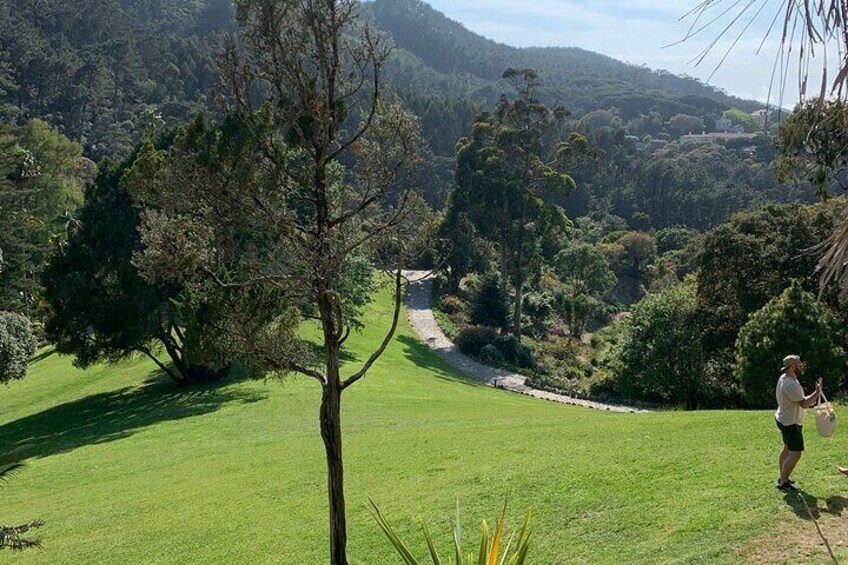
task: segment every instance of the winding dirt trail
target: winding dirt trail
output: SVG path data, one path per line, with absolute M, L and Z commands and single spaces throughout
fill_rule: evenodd
M 471 378 L 491 386 L 549 401 L 600 410 L 625 413 L 644 413 L 648 411 L 630 407 L 603 403 L 580 399 L 527 387 L 525 376 L 481 364 L 461 353 L 455 344 L 443 333 L 436 320 L 430 303 L 433 278 L 428 271 L 406 271 L 405 275 L 409 281 L 407 304 L 409 321 L 412 328 L 427 345 L 449 364 L 461 371 Z

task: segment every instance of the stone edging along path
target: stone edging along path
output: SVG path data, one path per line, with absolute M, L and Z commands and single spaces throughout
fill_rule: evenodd
M 648 411 L 626 406 L 607 404 L 580 399 L 527 387 L 525 376 L 487 366 L 477 362 L 460 352 L 455 344 L 448 339 L 439 326 L 434 316 L 431 305 L 431 297 L 433 277 L 427 271 L 408 271 L 404 273 L 409 281 L 407 297 L 408 316 L 411 327 L 427 345 L 449 364 L 458 369 L 473 379 L 493 387 L 563 404 L 621 413 L 643 413 Z

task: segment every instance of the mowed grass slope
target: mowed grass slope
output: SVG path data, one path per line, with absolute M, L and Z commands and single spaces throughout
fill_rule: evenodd
M 365 506 L 371 496 L 404 536 L 424 555 L 417 519 L 424 518 L 446 550 L 456 498 L 461 500 L 465 539 L 474 542 L 481 518 L 493 519 L 507 492 L 511 492 L 511 524 L 517 527 L 527 506 L 533 506 L 533 563 L 733 563 L 757 558 L 820 562 L 826 555 L 815 543 L 813 523 L 800 517 L 800 502 L 785 498 L 774 489 L 777 434 L 769 412 L 660 413 L 647 415 L 612 414 L 555 405 L 476 385 L 461 378 L 418 342 L 404 322 L 394 344 L 368 377 L 343 397 L 350 553 L 359 563 L 390 564 L 398 562 Z M 30 467 L 0 491 L 0 520 L 5 524 L 43 517 L 44 550 L 0 556 L 0 563 L 327 563 L 324 453 L 317 426 L 318 385 L 305 378 L 234 383 L 188 392 L 176 390 L 145 361 L 78 372 L 68 359 L 48 354 L 34 363 L 28 378 L 0 391 L 0 446 L 5 449 L 29 443 Z M 817 439 L 811 424 L 807 432 L 809 451 L 796 476 L 811 496 L 833 541 L 845 536 L 838 516 L 847 502 L 848 483 L 833 472 L 833 464 L 848 461 L 848 445 L 841 435 L 829 441 Z M 377 344 L 388 319 L 389 303 L 381 298 L 369 312 L 368 330 L 352 339 L 352 353 L 361 359 Z M 768 553 L 784 546 L 771 541 L 788 526 L 807 542 L 805 548 Z

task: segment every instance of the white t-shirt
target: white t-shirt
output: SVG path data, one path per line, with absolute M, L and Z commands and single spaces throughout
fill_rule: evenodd
M 784 373 L 778 380 L 776 388 L 776 396 L 778 407 L 775 417 L 777 421 L 786 426 L 793 425 L 803 425 L 805 411 L 800 404 L 805 398 L 803 388 L 796 378 L 789 376 Z

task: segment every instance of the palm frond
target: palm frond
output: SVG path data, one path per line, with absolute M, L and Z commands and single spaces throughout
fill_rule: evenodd
M 28 532 L 40 528 L 44 525 L 44 521 L 38 520 L 19 526 L 4 526 L 0 525 L 0 550 L 7 549 L 13 551 L 21 551 L 27 549 L 41 547 L 41 541 L 37 539 L 27 539 L 22 536 Z
M 22 551 L 28 549 L 41 547 L 41 541 L 37 539 L 29 539 L 22 536 L 33 530 L 41 528 L 44 524 L 40 519 L 18 526 L 10 526 L 0 525 L 0 550 Z M 25 465 L 21 460 L 24 447 L 8 452 L 0 454 L 0 484 L 6 482 L 15 476 Z
M 18 474 L 16 473 L 26 466 L 23 462 L 18 462 L 16 463 L 11 463 L 4 465 L 0 464 L 0 484 L 6 482 Z
M 817 269 L 820 275 L 819 288 L 819 298 L 823 296 L 827 288 L 833 283 L 838 283 L 840 299 L 845 300 L 848 296 L 848 217 L 847 215 L 832 235 L 820 245 L 812 250 L 822 254 Z
M 26 465 L 23 461 L 25 451 L 30 447 L 28 446 L 22 446 L 15 449 L 5 452 L 0 453 L 0 485 L 1 485 L 17 475 L 18 471 L 24 468 Z
M 759 53 L 766 41 L 775 31 L 780 21 L 780 48 L 776 54 L 771 89 L 778 86 L 782 99 L 793 62 L 797 63 L 799 93 L 802 99 L 806 98 L 809 80 L 817 59 L 821 64 L 821 90 L 814 94 L 824 100 L 830 85 L 830 94 L 843 99 L 848 93 L 848 3 L 842 0 L 703 0 L 681 18 L 693 20 L 688 32 L 680 42 L 685 42 L 709 28 L 717 29 L 716 35 L 708 45 L 693 61 L 697 65 L 718 48 L 725 36 L 731 35 L 730 46 L 723 54 L 715 70 L 721 67 L 730 53 L 753 24 L 767 8 L 771 8 L 770 24 L 760 46 Z M 840 70 L 834 75 L 829 74 L 828 63 L 829 55 L 836 55 Z M 779 71 L 779 84 L 774 83 Z

